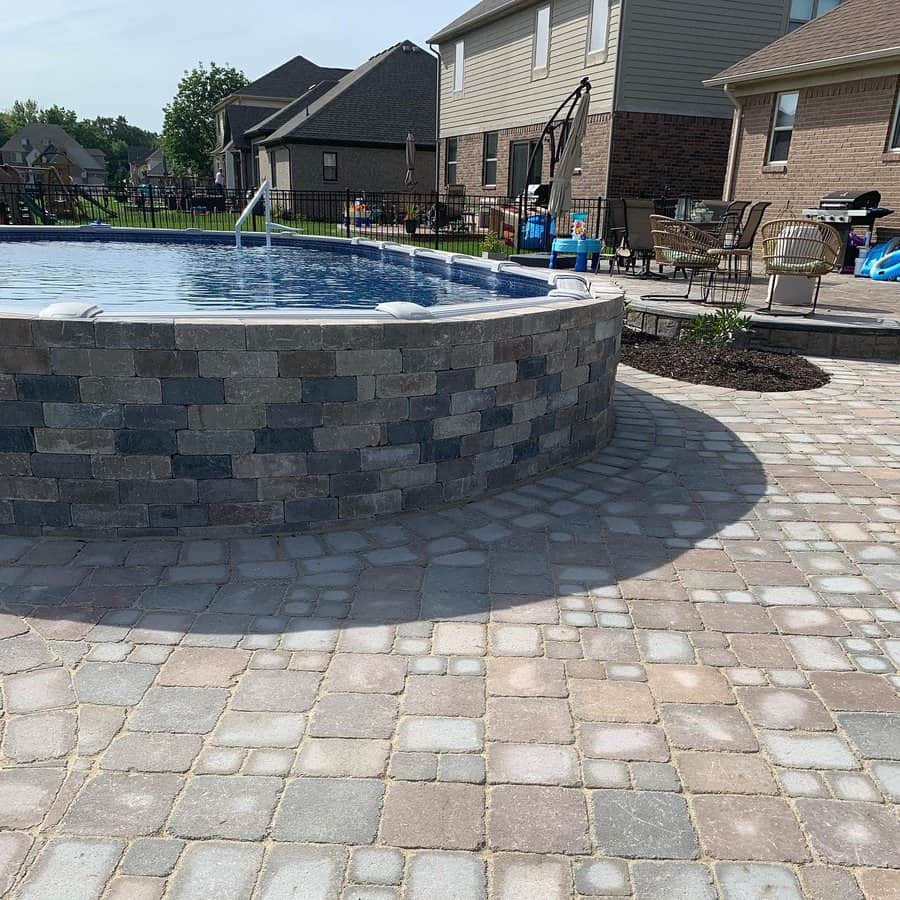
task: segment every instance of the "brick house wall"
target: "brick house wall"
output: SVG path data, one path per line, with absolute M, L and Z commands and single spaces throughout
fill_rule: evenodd
M 612 197 L 635 197 L 644 198 L 686 196 L 715 199 L 722 197 L 731 131 L 731 119 L 617 111 L 614 118 L 608 194 Z
M 886 153 L 897 93 L 898 77 L 893 75 L 806 88 L 801 91 L 787 166 L 766 166 L 766 160 L 775 99 L 774 93 L 752 95 L 742 99 L 743 123 L 734 187 L 734 198 L 767 200 L 772 203 L 767 218 L 799 214 L 804 208 L 817 206 L 822 195 L 834 190 L 852 188 L 880 190 L 882 205 L 900 211 L 900 152 Z M 878 226 L 894 230 L 900 228 L 899 214 L 882 219 Z

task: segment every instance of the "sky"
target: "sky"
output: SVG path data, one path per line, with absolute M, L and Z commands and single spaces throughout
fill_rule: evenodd
M 0 109 L 8 109 L 16 99 L 34 98 L 42 107 L 56 104 L 73 109 L 82 117 L 125 115 L 131 124 L 157 131 L 162 127 L 162 106 L 172 98 L 182 73 L 202 61 L 234 65 L 252 80 L 296 55 L 303 55 L 320 65 L 353 68 L 385 48 L 407 38 L 425 47 L 425 39 L 475 4 L 475 0 L 220 0 L 149 0 L 140 4 L 106 0 L 43 0 L 39 3 L 10 3 L 0 18 Z

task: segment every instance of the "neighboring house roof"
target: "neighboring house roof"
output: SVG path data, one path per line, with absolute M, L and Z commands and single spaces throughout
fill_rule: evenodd
M 147 159 L 154 151 L 153 147 L 141 145 L 128 146 L 127 150 L 128 160 L 130 164 L 140 163 Z
M 86 152 L 90 154 L 96 161 L 99 168 L 106 168 L 106 159 L 105 154 L 100 148 L 86 148 Z
M 741 60 L 703 83 L 710 86 L 761 80 L 791 73 L 838 67 L 893 57 L 900 57 L 900 18 L 897 14 L 897 0 L 845 0 L 838 7 Z
M 230 141 L 234 147 L 245 147 L 249 144 L 245 138 L 245 133 L 262 119 L 266 118 L 278 111 L 280 107 L 245 106 L 238 104 L 226 106 L 225 111 L 227 122 L 226 135 L 226 145 Z
M 295 98 L 306 92 L 313 85 L 325 79 L 337 80 L 349 73 L 350 69 L 322 67 L 299 55 L 257 79 L 234 93 L 239 95 L 248 96 L 278 98 Z
M 428 39 L 428 43 L 439 43 L 461 35 L 466 32 L 491 21 L 499 19 L 511 12 L 535 4 L 538 0 L 482 0 Z
M 58 125 L 36 123 L 32 123 L 19 130 L 0 148 L 0 152 L 5 154 L 29 152 L 33 150 L 40 154 L 49 147 L 66 156 L 71 163 L 83 170 L 98 171 L 105 171 L 105 159 L 99 159 L 81 145 Z
M 245 137 L 256 138 L 273 133 L 284 124 L 295 117 L 299 112 L 306 109 L 313 103 L 334 87 L 339 82 L 336 80 L 325 80 L 313 86 L 303 95 L 257 123 L 245 131 Z
M 266 140 L 267 144 L 288 141 L 307 141 L 402 145 L 411 130 L 421 143 L 433 143 L 436 127 L 437 60 L 431 54 L 409 41 L 404 41 L 373 57 L 340 81 L 315 101 L 299 110 Z

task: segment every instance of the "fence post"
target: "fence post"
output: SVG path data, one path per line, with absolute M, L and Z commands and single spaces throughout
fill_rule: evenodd
M 148 180 L 148 197 L 150 210 L 151 224 L 151 228 L 156 228 L 153 191 L 153 185 Z
M 345 228 L 345 234 L 348 239 L 351 237 L 351 197 L 350 188 L 346 189 L 344 214 L 346 219 Z
M 440 223 L 441 225 L 440 210 L 441 196 L 438 191 L 435 195 L 434 217 L 435 227 L 435 249 L 440 251 Z M 449 204 L 450 198 L 449 193 L 445 198 L 447 201 L 445 205 L 449 219 L 450 213 L 450 208 Z M 448 222 L 448 231 L 449 229 L 449 221 Z
M 523 195 L 520 194 L 517 205 L 517 213 L 515 226 L 516 230 L 514 244 L 516 254 L 521 253 L 521 244 L 523 209 Z
M 599 239 L 601 234 L 602 208 L 603 199 L 602 196 L 598 196 L 596 201 L 597 205 L 594 234 L 595 239 Z

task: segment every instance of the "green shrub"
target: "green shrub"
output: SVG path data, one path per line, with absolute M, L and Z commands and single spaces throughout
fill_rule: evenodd
M 691 319 L 686 329 L 682 331 L 681 338 L 686 341 L 717 349 L 729 347 L 750 330 L 750 317 L 742 314 L 743 306 L 730 309 L 720 309 L 713 313 L 702 314 Z
M 506 253 L 508 249 L 506 242 L 496 233 L 490 232 L 485 235 L 482 245 L 482 251 L 486 253 Z

